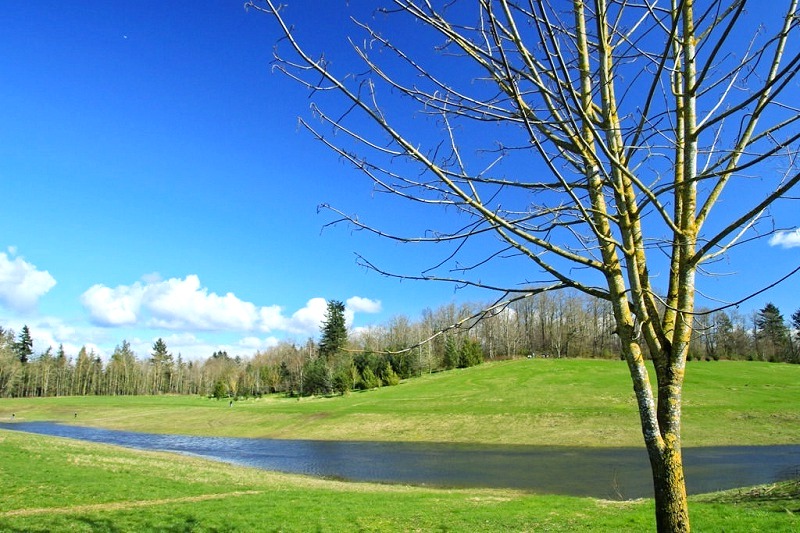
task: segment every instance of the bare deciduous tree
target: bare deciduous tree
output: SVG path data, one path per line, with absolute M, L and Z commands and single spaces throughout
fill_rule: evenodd
M 416 235 L 393 230 L 390 220 L 370 222 L 330 206 L 340 220 L 391 240 L 444 245 L 448 256 L 420 274 L 396 273 L 361 258 L 366 265 L 382 273 L 410 279 L 441 280 L 498 291 L 498 305 L 548 290 L 570 288 L 609 301 L 637 400 L 643 434 L 653 472 L 658 530 L 689 531 L 689 519 L 681 455 L 681 405 L 685 363 L 692 332 L 697 275 L 702 266 L 774 230 L 763 223 L 770 207 L 796 187 L 800 178 L 797 158 L 800 112 L 789 96 L 800 67 L 796 35 L 798 28 L 797 0 L 757 4 L 758 13 L 747 13 L 747 0 L 553 0 L 449 2 L 394 0 L 365 21 L 354 20 L 350 49 L 361 64 L 330 61 L 339 48 L 313 50 L 296 34 L 291 17 L 302 27 L 303 11 L 292 12 L 269 0 L 253 0 L 247 6 L 270 15 L 280 33 L 274 66 L 310 90 L 315 121 L 300 120 L 313 135 L 372 180 L 376 190 L 409 202 L 408 209 L 444 208 L 448 216 L 432 215 Z M 499 261 L 519 269 L 513 284 L 496 283 L 492 268 Z M 644 354 L 653 359 L 658 390 L 651 388 Z

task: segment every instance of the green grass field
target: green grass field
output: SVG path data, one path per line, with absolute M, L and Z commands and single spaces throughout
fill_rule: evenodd
M 273 473 L 159 453 L 141 452 L 76 441 L 11 432 L 0 432 L 0 531 L 343 531 L 641 531 L 652 529 L 653 501 L 620 502 L 499 490 L 448 490 L 401 486 L 349 483 Z M 753 495 L 743 491 L 691 499 L 692 520 L 696 531 L 790 531 L 799 527 L 798 483 L 764 488 Z
M 451 490 L 332 481 L 266 472 L 173 455 L 138 451 L 0 430 L 0 531 L 639 531 L 653 529 L 653 501 L 618 502 L 500 490 Z M 272 397 L 240 401 L 230 408 L 227 402 L 194 397 L 104 397 L 0 400 L 0 419 L 47 420 L 153 432 L 262 437 L 483 442 L 600 446 L 642 445 L 626 366 L 616 361 L 524 360 L 498 363 L 411 380 L 399 386 L 334 398 L 291 399 Z M 689 365 L 685 390 L 685 445 L 800 443 L 800 366 L 744 362 L 696 362 Z M 694 531 L 800 531 L 800 482 L 795 482 L 691 498 L 690 509 Z
M 341 440 L 458 442 L 595 446 L 642 446 L 637 410 L 625 364 L 619 361 L 595 360 L 515 360 L 425 376 L 391 387 L 339 397 L 293 399 L 277 396 L 237 401 L 231 409 L 228 402 L 199 397 L 79 397 L 0 400 L 0 419 L 8 420 L 13 412 L 18 420 L 52 420 L 118 429 L 200 435 Z M 784 444 L 800 443 L 800 365 L 721 361 L 689 363 L 684 392 L 684 446 Z

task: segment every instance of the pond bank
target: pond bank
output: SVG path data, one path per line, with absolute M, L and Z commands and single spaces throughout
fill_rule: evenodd
M 437 443 L 360 442 L 255 439 L 151 434 L 100 429 L 43 422 L 0 423 L 0 429 L 21 431 L 115 445 L 138 449 L 174 452 L 263 469 L 347 480 L 452 487 L 510 488 L 536 492 L 613 499 L 629 499 L 652 496 L 651 475 L 644 448 L 585 448 L 554 446 L 522 446 Z M 704 447 L 683 449 L 688 492 L 695 494 L 791 479 L 800 475 L 800 445 Z

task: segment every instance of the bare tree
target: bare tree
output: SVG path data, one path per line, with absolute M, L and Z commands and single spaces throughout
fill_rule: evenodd
M 634 389 L 654 481 L 657 526 L 660 531 L 690 530 L 681 454 L 681 393 L 694 313 L 696 277 L 704 265 L 775 229 L 764 222 L 772 205 L 789 194 L 800 179 L 797 157 L 799 111 L 788 94 L 800 68 L 796 35 L 798 27 L 797 0 L 759 3 L 756 14 L 746 12 L 747 0 L 574 0 L 570 3 L 550 0 L 453 2 L 394 0 L 363 21 L 354 19 L 349 47 L 358 63 L 330 59 L 343 50 L 329 41 L 324 50 L 313 50 L 296 32 L 291 16 L 304 17 L 268 0 L 252 0 L 248 6 L 270 15 L 280 33 L 274 66 L 310 90 L 315 121 L 300 121 L 320 141 L 367 176 L 378 191 L 406 201 L 421 224 L 416 235 L 392 229 L 395 220 L 369 221 L 330 206 L 339 221 L 396 241 L 440 245 L 446 256 L 418 274 L 396 273 L 362 257 L 361 262 L 381 273 L 410 279 L 439 280 L 497 291 L 498 303 L 525 298 L 542 291 L 569 288 L 609 301 Z M 499 261 L 520 273 L 513 283 L 500 283 L 494 269 Z M 657 380 L 657 396 L 650 384 L 644 354 L 652 356 Z M 443 208 L 448 216 L 418 217 L 426 208 Z

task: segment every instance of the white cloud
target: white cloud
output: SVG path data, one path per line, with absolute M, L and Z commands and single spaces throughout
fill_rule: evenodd
M 104 326 L 112 326 L 131 325 L 137 322 L 142 301 L 146 289 L 139 282 L 131 286 L 119 286 L 113 289 L 99 284 L 90 287 L 81 297 L 81 303 L 88 310 L 93 323 Z
M 771 237 L 769 241 L 769 246 L 779 246 L 786 248 L 800 247 L 800 228 L 798 228 L 793 231 L 782 231 L 778 232 Z
M 102 326 L 129 326 L 138 325 L 177 331 L 237 331 L 253 333 L 267 333 L 281 331 L 294 335 L 313 336 L 317 335 L 325 318 L 328 302 L 323 298 L 312 298 L 288 317 L 279 305 L 261 306 L 242 300 L 231 292 L 221 295 L 209 291 L 208 287 L 203 287 L 197 275 L 161 280 L 157 275 L 150 275 L 141 281 L 112 288 L 100 284 L 92 286 L 81 297 L 81 301 L 94 324 Z M 381 310 L 381 301 L 356 296 L 348 299 L 345 314 L 350 325 L 356 312 L 375 313 Z M 240 345 L 260 349 L 268 347 L 278 341 L 271 337 L 263 339 L 253 336 L 245 338 Z
M 142 276 L 142 281 L 143 281 L 148 284 L 158 283 L 159 282 L 163 279 L 160 274 L 161 273 L 155 272 L 152 273 L 146 274 Z
M 107 349 L 102 348 L 97 344 L 86 340 L 90 339 L 100 341 L 102 334 L 98 335 L 97 331 L 77 328 L 64 322 L 61 318 L 50 316 L 36 317 L 32 320 L 19 318 L 8 322 L 2 325 L 18 333 L 25 324 L 29 327 L 33 341 L 33 349 L 35 354 L 41 354 L 51 347 L 52 355 L 56 355 L 59 345 L 63 346 L 65 352 L 68 357 L 75 358 L 82 346 L 86 346 L 87 350 L 94 350 L 95 354 L 105 358 L 109 353 Z
M 312 335 L 318 333 L 324 320 L 327 309 L 327 301 L 323 298 L 316 297 L 309 300 L 304 307 L 295 312 L 287 322 L 284 329 L 291 333 Z
M 241 339 L 237 343 L 239 347 L 244 348 L 250 351 L 255 351 L 267 349 L 279 345 L 279 339 L 271 336 L 263 339 L 255 336 L 249 336 Z
M 373 300 L 357 296 L 349 298 L 346 302 L 346 305 L 344 315 L 347 327 L 351 328 L 354 322 L 354 317 L 356 312 L 371 313 L 378 313 L 381 309 L 381 302 L 378 300 Z
M 160 338 L 166 343 L 173 346 L 182 346 L 191 347 L 205 344 L 203 343 L 205 342 L 193 334 L 189 333 L 175 333 Z M 157 338 L 153 338 L 150 347 L 156 342 Z
M 293 313 L 291 317 L 283 320 L 281 327 L 274 328 L 294 334 L 299 334 L 313 336 L 319 333 L 327 313 L 327 300 L 320 297 L 309 299 L 304 307 Z M 346 323 L 349 327 L 353 322 L 355 313 L 359 312 L 368 313 L 376 313 L 381 311 L 381 301 L 373 300 L 356 296 L 347 300 L 344 314 Z
M 352 337 L 365 339 L 377 335 L 381 335 L 385 333 L 385 327 L 378 325 L 368 325 L 366 326 L 361 326 L 353 328 L 351 332 Z
M 377 300 L 373 300 L 357 296 L 349 298 L 346 302 L 346 307 L 354 312 L 373 313 L 377 313 L 381 311 L 381 301 Z
M 261 338 L 249 336 L 236 340 L 230 336 L 211 333 L 205 336 L 185 331 L 149 333 L 153 336 L 138 336 L 132 331 L 109 330 L 105 327 L 101 328 L 73 326 L 56 317 L 40 317 L 33 320 L 21 319 L 8 320 L 2 326 L 19 332 L 25 323 L 29 326 L 33 340 L 34 353 L 39 354 L 51 347 L 53 356 L 57 352 L 59 345 L 63 345 L 66 355 L 74 361 L 83 345 L 107 363 L 116 346 L 120 345 L 123 339 L 129 342 L 137 358 L 147 361 L 152 351 L 153 345 L 157 338 L 161 337 L 175 358 L 180 354 L 185 362 L 204 360 L 220 349 L 231 355 L 251 356 L 256 350 L 264 350 L 279 343 L 279 339 L 269 336 Z
M 103 285 L 94 285 L 82 295 L 81 301 L 95 324 L 106 326 L 131 325 L 144 322 L 152 326 L 168 329 L 209 330 L 252 330 L 259 321 L 259 313 L 255 305 L 241 300 L 231 293 L 222 296 L 209 292 L 207 288 L 201 286 L 199 278 L 195 275 L 190 275 L 183 279 L 173 278 L 163 281 L 157 280 L 147 283 L 137 282 L 129 286 L 122 285 L 112 289 Z
M 218 349 L 218 345 L 207 341 L 198 337 L 191 333 L 180 332 L 164 336 L 155 336 L 149 339 L 144 339 L 136 337 L 128 340 L 137 358 L 146 360 L 150 357 L 153 350 L 153 346 L 157 339 L 161 338 L 166 345 L 168 350 L 176 360 L 179 354 L 184 361 L 203 359 L 209 356 Z
M 161 337 L 168 349 L 175 359 L 180 355 L 185 362 L 191 361 L 204 360 L 217 351 L 224 351 L 232 357 L 239 356 L 251 356 L 255 351 L 263 350 L 278 345 L 279 340 L 271 336 L 264 338 L 253 336 L 246 336 L 237 341 L 220 343 L 189 333 L 176 333 Z M 137 342 L 132 344 L 138 357 L 146 359 L 150 354 L 157 337 L 154 337 L 148 341 L 137 340 Z
M 40 339 L 44 350 L 48 346 L 56 350 L 60 344 L 64 344 L 65 348 L 72 345 L 79 340 L 79 332 L 74 326 L 64 323 L 60 318 L 54 317 L 44 317 L 34 322 L 32 329 L 32 335 L 35 341 Z
M 56 285 L 56 281 L 48 271 L 41 271 L 34 265 L 25 261 L 22 257 L 14 257 L 17 250 L 13 247 L 8 247 L 9 254 L 0 251 L 0 304 L 14 311 L 27 312 L 35 308 L 39 298 Z
M 283 316 L 281 307 L 276 305 L 265 307 L 259 308 L 259 322 L 261 330 L 267 332 L 275 330 L 285 330 L 287 326 L 287 319 Z
M 259 318 L 256 305 L 241 300 L 231 293 L 221 296 L 214 293 L 209 293 L 207 288 L 201 287 L 199 278 L 195 275 L 189 275 L 184 280 L 173 278 L 165 281 L 152 284 L 147 287 L 145 303 L 155 325 L 171 329 L 216 330 L 252 330 Z

